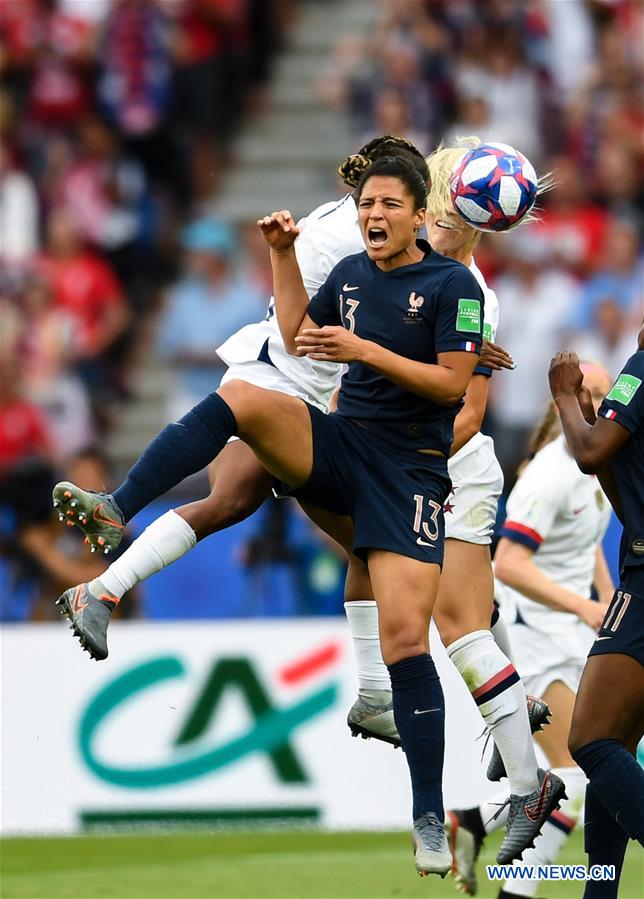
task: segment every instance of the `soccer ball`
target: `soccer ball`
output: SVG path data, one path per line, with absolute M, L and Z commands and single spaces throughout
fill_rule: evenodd
M 531 209 L 536 199 L 538 183 L 537 175 L 530 161 L 521 153 L 507 144 L 487 142 L 467 151 L 453 169 L 450 178 L 450 193 L 455 210 L 472 227 L 478 230 L 500 232 L 508 230 L 519 223 Z

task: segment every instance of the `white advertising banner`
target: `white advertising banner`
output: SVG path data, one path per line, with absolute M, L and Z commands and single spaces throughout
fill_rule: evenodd
M 328 829 L 406 829 L 410 823 L 410 791 L 404 754 L 374 740 L 352 739 L 345 718 L 357 692 L 351 640 L 344 619 L 312 619 L 189 623 L 114 622 L 110 630 L 110 658 L 99 664 L 88 659 L 66 627 L 55 624 L 5 626 L 2 638 L 2 795 L 1 824 L 2 834 L 76 832 L 90 827 L 189 821 L 212 826 L 267 819 L 292 823 L 316 823 Z M 449 807 L 470 805 L 494 791 L 481 765 L 482 722 L 471 699 L 441 647 L 433 647 L 448 705 L 444 799 Z

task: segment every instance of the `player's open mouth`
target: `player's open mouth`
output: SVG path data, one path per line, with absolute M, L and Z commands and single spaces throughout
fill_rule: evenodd
M 449 230 L 456 230 L 456 226 L 445 220 L 440 219 L 435 222 L 437 227 Z
M 367 233 L 370 245 L 373 247 L 379 247 L 385 244 L 388 238 L 387 233 L 383 229 L 377 228 L 369 228 Z

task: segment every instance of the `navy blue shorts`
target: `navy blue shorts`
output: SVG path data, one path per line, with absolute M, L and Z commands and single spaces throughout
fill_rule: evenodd
M 641 590 L 641 577 L 629 578 L 628 572 L 613 596 L 602 625 L 590 650 L 589 657 L 602 654 L 624 654 L 632 657 L 644 666 L 644 591 L 636 593 L 629 587 L 629 581 L 633 581 L 635 586 Z
M 369 549 L 383 549 L 425 562 L 442 565 L 444 549 L 444 521 L 442 508 L 451 487 L 446 458 L 426 454 L 398 444 L 392 430 L 377 426 L 367 428 L 353 420 L 337 414 L 325 414 L 307 403 L 311 419 L 313 439 L 313 468 L 309 481 L 294 490 L 280 485 L 278 494 L 294 496 L 312 505 L 352 518 L 355 529 L 354 552 L 365 560 Z

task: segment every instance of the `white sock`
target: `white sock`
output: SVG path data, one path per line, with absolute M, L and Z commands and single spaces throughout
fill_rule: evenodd
M 491 833 L 505 826 L 508 818 L 509 806 L 504 804 L 508 798 L 509 791 L 507 788 L 492 795 L 478 806 L 479 811 L 483 825 L 487 834 Z
M 377 603 L 372 600 L 361 600 L 350 602 L 345 602 L 344 606 L 353 640 L 358 675 L 359 695 L 371 702 L 378 703 L 384 700 L 381 693 L 391 691 L 389 672 L 383 660 L 379 636 Z
M 503 654 L 514 664 L 514 656 L 508 630 L 504 620 L 498 609 L 495 608 L 497 613 L 495 623 L 491 625 L 490 630 L 495 642 Z
M 568 799 L 562 801 L 560 809 L 552 813 L 544 825 L 540 834 L 535 840 L 534 849 L 524 850 L 522 861 L 514 864 L 538 866 L 550 865 L 555 862 L 563 846 L 576 824 L 582 808 L 587 780 L 583 771 L 577 767 L 571 768 L 555 768 L 551 770 L 565 781 Z M 532 897 L 537 893 L 539 880 L 525 880 L 510 878 L 506 882 L 505 888 L 510 892 L 521 896 Z
M 537 770 L 538 766 L 532 739 L 523 685 L 513 665 L 497 646 L 489 630 L 473 632 L 459 639 L 447 647 L 447 653 L 464 680 L 474 699 L 487 726 L 492 732 L 493 737 L 504 762 L 512 794 L 523 795 L 529 793 L 538 788 Z
M 120 598 L 137 583 L 149 577 L 183 556 L 195 546 L 197 539 L 193 530 L 187 522 L 172 509 L 152 522 L 122 555 L 112 563 L 102 575 L 89 583 L 89 589 L 95 595 L 106 592 Z

